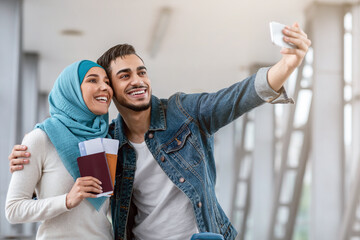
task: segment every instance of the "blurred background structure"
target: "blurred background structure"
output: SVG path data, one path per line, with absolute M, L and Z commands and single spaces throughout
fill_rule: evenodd
M 269 21 L 276 21 L 289 25 L 297 21 L 309 36 L 313 43 L 303 63 L 288 81 L 286 87 L 288 94 L 296 100 L 296 105 L 263 105 L 222 129 L 215 135 L 215 152 L 217 161 L 218 179 L 216 188 L 219 201 L 239 232 L 238 240 L 360 240 L 360 164 L 360 0 L 257 0 L 247 1 L 225 0 L 150 0 L 0 0 L 0 158 L 0 239 L 34 239 L 37 223 L 10 225 L 5 218 L 4 206 L 10 175 L 7 158 L 14 143 L 20 143 L 25 133 L 31 131 L 34 125 L 48 117 L 47 97 L 55 80 L 64 67 L 77 60 L 84 59 L 96 60 L 105 50 L 119 43 L 131 43 L 146 63 L 153 88 L 153 93 L 159 97 L 167 97 L 176 92 L 212 92 L 228 86 L 255 72 L 259 67 L 272 65 L 280 59 L 279 49 L 270 42 Z M 109 111 L 112 119 L 118 114 L 113 105 Z

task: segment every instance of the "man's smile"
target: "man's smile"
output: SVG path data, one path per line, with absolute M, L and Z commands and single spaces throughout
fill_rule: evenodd
M 134 98 L 142 98 L 146 97 L 147 89 L 147 87 L 142 87 L 138 88 L 134 88 L 128 91 L 127 90 L 127 94 Z

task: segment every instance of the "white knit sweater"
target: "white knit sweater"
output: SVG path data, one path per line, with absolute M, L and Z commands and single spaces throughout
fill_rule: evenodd
M 78 206 L 70 210 L 66 209 L 66 195 L 71 189 L 74 184 L 74 180 L 64 166 L 55 148 L 47 136 L 45 132 L 39 129 L 36 129 L 25 136 L 22 144 L 28 146 L 28 150 L 31 154 L 30 163 L 24 166 L 24 170 L 13 172 L 6 200 L 6 216 L 9 222 L 13 223 L 34 222 L 42 222 L 37 233 L 36 239 L 112 239 L 112 228 L 107 216 L 109 208 L 109 200 L 106 201 L 98 212 L 87 200 L 83 200 Z M 35 190 L 38 200 L 31 199 Z

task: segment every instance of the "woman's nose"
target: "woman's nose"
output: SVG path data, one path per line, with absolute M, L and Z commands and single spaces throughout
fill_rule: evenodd
M 100 89 L 104 91 L 109 89 L 110 87 L 107 83 L 103 82 L 102 82 L 100 86 Z

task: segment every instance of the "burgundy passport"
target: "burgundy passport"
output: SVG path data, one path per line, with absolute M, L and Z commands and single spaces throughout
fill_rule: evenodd
M 109 170 L 107 163 L 105 152 L 99 152 L 101 153 L 97 153 L 79 157 L 77 159 L 78 164 L 81 177 L 90 176 L 94 177 L 100 180 L 102 183 L 101 187 L 103 188 L 103 193 L 99 194 L 97 194 L 97 197 L 106 196 L 112 193 L 113 193 L 113 188 Z

